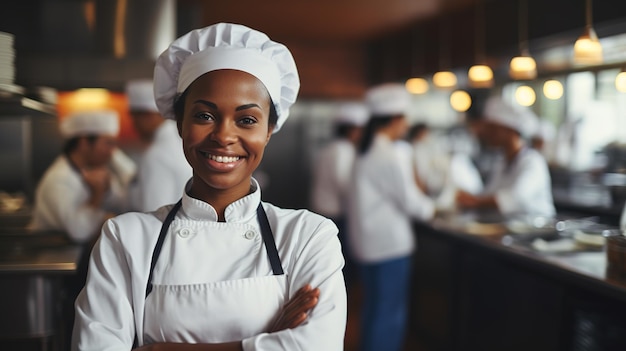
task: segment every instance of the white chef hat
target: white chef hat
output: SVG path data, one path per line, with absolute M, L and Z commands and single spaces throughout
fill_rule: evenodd
M 265 34 L 242 25 L 227 23 L 219 23 L 200 29 L 194 30 L 177 39 L 161 54 L 157 60 L 154 72 L 154 91 L 157 105 L 161 114 L 167 118 L 175 118 L 173 107 L 175 98 L 186 90 L 192 82 L 205 73 L 222 69 L 240 70 L 251 74 L 261 81 L 267 89 L 278 114 L 278 120 L 273 132 L 278 131 L 289 115 L 289 108 L 295 102 L 300 84 L 295 62 L 289 50 L 282 44 L 273 41 Z
M 538 119 L 534 113 L 528 109 L 521 106 L 513 106 L 512 104 L 505 102 L 501 97 L 493 96 L 487 99 L 484 112 L 485 119 L 499 125 L 507 127 L 516 131 L 523 137 L 531 137 L 537 127 Z
M 365 99 L 372 117 L 394 115 L 407 113 L 410 103 L 411 98 L 410 94 L 406 89 L 404 85 L 399 83 L 384 83 L 371 88 L 366 92 Z
M 62 136 L 68 139 L 73 137 L 89 135 L 104 135 L 117 136 L 120 128 L 119 117 L 118 113 L 113 110 L 95 110 L 91 111 L 81 111 L 73 113 L 63 118 L 60 124 L 60 131 Z
M 367 121 L 369 117 L 369 111 L 367 107 L 364 103 L 356 102 L 347 102 L 341 104 L 336 111 L 334 121 L 338 124 L 345 124 L 357 126 L 359 127 L 364 125 Z
M 130 111 L 151 112 L 159 112 L 155 102 L 153 85 L 153 81 L 149 79 L 136 79 L 136 80 L 127 81 L 126 88 L 129 104 Z

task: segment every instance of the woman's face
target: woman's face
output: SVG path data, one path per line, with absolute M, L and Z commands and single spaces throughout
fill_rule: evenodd
M 217 70 L 205 74 L 196 79 L 188 89 L 185 101 L 183 118 L 179 122 L 179 129 L 183 142 L 184 153 L 194 172 L 192 192 L 209 192 L 232 191 L 243 196 L 249 192 L 251 175 L 261 162 L 265 147 L 271 136 L 272 130 L 269 126 L 270 98 L 265 86 L 255 77 L 245 72 L 234 70 Z

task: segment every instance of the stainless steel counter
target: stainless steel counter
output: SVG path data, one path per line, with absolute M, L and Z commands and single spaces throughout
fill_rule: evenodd
M 39 340 L 41 345 L 53 344 L 52 349 L 66 349 L 65 338 L 71 325 L 67 319 L 72 315 L 67 311 L 72 307 L 74 290 L 73 284 L 76 279 L 83 248 L 69 241 L 63 232 L 31 232 L 23 228 L 9 228 L 5 226 L 0 231 L 0 287 L 0 308 L 3 312 L 0 316 L 0 349 L 23 349 L 34 340 Z
M 24 230 L 11 233 L 6 233 L 0 234 L 0 274 L 15 273 L 67 274 L 72 274 L 76 271 L 82 252 L 82 246 L 71 243 L 64 233 L 56 232 L 50 232 L 32 233 Z

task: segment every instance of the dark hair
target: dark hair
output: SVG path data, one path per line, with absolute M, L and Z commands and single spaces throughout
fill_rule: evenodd
M 98 135 L 91 134 L 87 135 L 73 137 L 67 140 L 64 144 L 63 149 L 63 154 L 68 155 L 78 147 L 79 140 L 82 138 L 86 138 L 89 143 L 92 144 L 97 140 L 98 136 Z
M 174 112 L 177 123 L 181 123 L 184 115 L 184 110 L 185 102 L 188 90 L 188 89 L 176 97 L 173 104 Z M 270 110 L 268 123 L 268 127 L 274 127 L 277 125 L 278 115 L 275 106 L 270 96 Z
M 483 118 L 483 115 L 486 101 L 490 93 L 490 89 L 475 89 L 468 91 L 472 102 L 469 109 L 466 112 L 466 116 L 468 121 L 473 121 L 478 120 Z
M 423 131 L 425 131 L 429 129 L 429 127 L 424 123 L 417 123 L 410 128 L 408 132 L 407 137 L 410 140 L 414 138 L 414 137 Z
M 357 127 L 351 124 L 343 123 L 339 123 L 334 126 L 334 136 L 338 138 L 344 138 L 348 137 L 349 133 L 353 128 L 357 128 Z
M 366 153 L 369 149 L 374 139 L 376 132 L 380 129 L 388 125 L 393 120 L 396 118 L 402 118 L 402 115 L 384 115 L 379 116 L 374 116 L 370 118 L 364 129 L 362 137 L 359 145 L 358 152 L 362 155 Z

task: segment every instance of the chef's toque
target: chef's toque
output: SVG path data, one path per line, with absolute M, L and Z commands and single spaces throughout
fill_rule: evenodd
M 73 113 L 63 118 L 60 124 L 60 131 L 62 136 L 67 139 L 79 136 L 94 135 L 102 135 L 117 136 L 120 128 L 119 116 L 117 112 L 113 110 L 96 110 L 92 111 L 82 111 Z
M 399 83 L 384 83 L 371 88 L 366 92 L 365 99 L 372 117 L 380 116 L 403 115 L 407 113 L 410 105 L 411 99 L 410 93 L 406 89 L 404 85 Z
M 537 130 L 538 119 L 536 115 L 530 110 L 521 106 L 514 106 L 511 104 L 504 101 L 501 97 L 495 96 L 488 98 L 485 107 L 484 116 L 487 121 L 509 128 L 516 131 L 523 137 L 531 137 L 533 133 Z
M 158 112 L 154 96 L 153 81 L 149 79 L 138 79 L 127 82 L 126 87 L 126 92 L 128 99 L 130 111 L 135 112 Z
M 174 102 L 197 78 L 208 72 L 224 69 L 232 69 L 246 72 L 254 76 L 262 82 L 269 93 L 278 115 L 278 120 L 273 132 L 277 132 L 289 115 L 289 108 L 295 102 L 300 84 L 295 62 L 289 50 L 282 44 L 273 41 L 265 34 L 242 25 L 227 23 L 219 23 L 200 29 L 194 30 L 177 39 L 161 54 L 157 60 L 154 72 L 154 92 L 157 105 L 161 114 L 167 118 L 174 118 Z
M 341 104 L 336 111 L 334 120 L 336 124 L 345 124 L 360 127 L 366 124 L 369 118 L 369 111 L 366 105 L 362 103 L 356 102 L 347 102 Z

